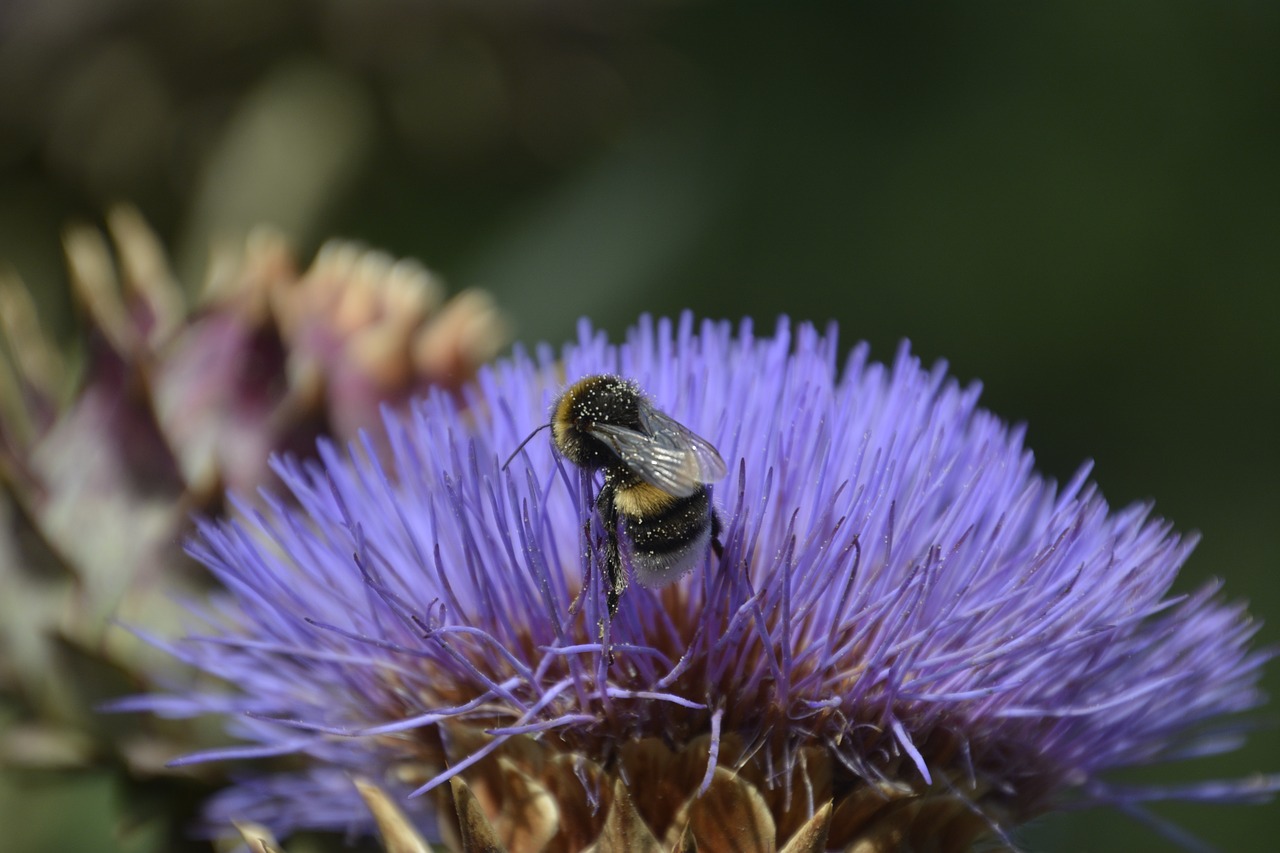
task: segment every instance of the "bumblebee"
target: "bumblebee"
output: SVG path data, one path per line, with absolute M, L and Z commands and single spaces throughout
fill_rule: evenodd
M 550 427 L 555 449 L 567 460 L 586 471 L 604 470 L 604 482 L 594 501 L 605 532 L 603 569 L 610 617 L 616 616 L 619 599 L 627 581 L 622 562 L 623 549 L 640 583 L 653 587 L 667 584 L 686 574 L 710 548 L 720 557 L 719 523 L 705 486 L 726 476 L 726 465 L 714 446 L 653 406 L 634 382 L 612 375 L 592 375 L 574 382 L 556 401 L 550 423 L 538 429 Z

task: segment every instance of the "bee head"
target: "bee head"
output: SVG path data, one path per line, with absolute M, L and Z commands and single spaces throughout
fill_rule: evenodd
M 558 451 L 573 464 L 586 469 L 596 469 L 618 464 L 618 458 L 606 444 L 590 433 L 594 424 L 608 424 L 640 429 L 640 392 L 635 384 L 616 376 L 594 375 L 580 380 L 568 388 L 557 401 L 552 420 L 553 440 Z

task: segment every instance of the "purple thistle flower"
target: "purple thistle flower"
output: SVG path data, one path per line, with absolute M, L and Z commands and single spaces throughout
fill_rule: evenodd
M 871 362 L 862 344 L 839 366 L 835 334 L 783 322 L 768 336 L 684 316 L 676 323 L 645 320 L 618 346 L 583 324 L 577 344 L 500 361 L 457 398 L 436 392 L 404 419 L 386 417 L 392 461 L 384 468 L 371 440 L 348 456 L 326 445 L 321 464 L 276 463 L 297 501 L 241 507 L 244 521 L 203 526 L 192 552 L 224 582 L 229 594 L 200 614 L 205 623 L 171 652 L 231 687 L 197 686 L 119 704 L 168 716 L 221 715 L 245 745 L 186 757 L 183 761 L 301 755 L 308 769 L 254 776 L 212 802 L 209 820 L 251 819 L 284 834 L 298 828 L 373 828 L 350 777 L 370 778 L 394 794 L 438 792 L 403 805 L 425 833 L 451 832 L 447 781 L 456 775 L 475 790 L 496 833 L 515 851 L 519 808 L 500 788 L 513 771 L 559 803 L 545 849 L 580 849 L 608 830 L 609 806 L 629 797 L 656 838 L 701 832 L 696 803 L 741 778 L 768 814 L 765 850 L 811 830 L 815 851 L 890 832 L 945 834 L 953 850 L 1063 805 L 1125 804 L 1169 794 L 1195 800 L 1265 800 L 1280 778 L 1135 791 L 1108 784 L 1110 771 L 1234 749 L 1240 745 L 1238 714 L 1264 701 L 1256 686 L 1269 652 L 1249 648 L 1256 629 L 1240 606 L 1220 602 L 1214 584 L 1186 597 L 1169 591 L 1194 543 L 1139 504 L 1113 513 L 1082 470 L 1062 486 L 1036 475 L 1022 432 L 978 407 L 979 387 L 961 387 L 941 365 L 925 370 L 903 345 L 891 366 Z M 566 380 L 612 372 L 636 381 L 658 407 L 719 447 L 730 475 L 712 488 L 725 550 L 660 590 L 631 584 L 610 624 L 600 577 L 591 481 L 536 439 L 503 472 L 499 465 L 546 415 Z

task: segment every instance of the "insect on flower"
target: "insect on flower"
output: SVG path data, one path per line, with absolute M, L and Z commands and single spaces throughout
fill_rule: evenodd
M 711 547 L 719 558 L 723 549 L 718 537 L 720 525 L 705 485 L 724 478 L 726 465 L 714 446 L 653 406 L 635 383 L 613 375 L 592 375 L 575 382 L 557 399 L 550 422 L 535 429 L 504 464 L 504 469 L 538 431 L 550 427 L 557 452 L 586 472 L 604 470 L 604 483 L 594 501 L 605 530 L 604 573 L 610 617 L 617 613 L 619 599 L 627 583 L 620 544 L 619 524 L 626 535 L 626 556 L 641 584 L 659 587 L 683 577 Z

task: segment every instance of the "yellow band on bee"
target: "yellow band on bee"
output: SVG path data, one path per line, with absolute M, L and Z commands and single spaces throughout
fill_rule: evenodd
M 614 494 L 614 503 L 619 512 L 629 517 L 651 517 L 664 511 L 678 499 L 659 488 L 647 483 L 640 483 L 633 486 L 617 489 Z

